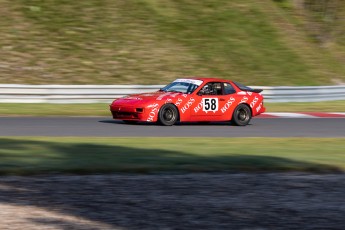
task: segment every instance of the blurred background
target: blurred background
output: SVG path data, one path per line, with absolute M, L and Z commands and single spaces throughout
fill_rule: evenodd
M 108 104 L 48 104 L 60 100 L 65 103 L 71 102 L 63 93 L 76 99 L 75 92 L 82 94 L 77 99 L 85 99 L 91 88 L 76 85 L 109 85 L 107 90 L 119 94 L 111 85 L 164 85 L 177 78 L 186 76 L 215 77 L 238 81 L 246 85 L 259 86 L 326 86 L 320 90 L 331 95 L 327 98 L 317 91 L 313 94 L 304 88 L 291 96 L 308 95 L 308 100 L 296 103 L 264 103 L 269 112 L 344 112 L 333 117 L 345 116 L 344 86 L 332 86 L 345 84 L 345 0 L 339 0 L 41 0 L 0 0 L 0 173 L 0 229 L 118 229 L 271 229 L 277 226 L 283 229 L 318 229 L 344 229 L 344 183 L 345 159 L 344 119 L 305 119 L 255 120 L 254 125 L 246 127 L 247 137 L 226 137 L 228 133 L 237 134 L 240 127 L 210 124 L 178 126 L 167 128 L 148 125 L 126 125 L 111 120 Z M 164 137 L 169 131 L 183 134 L 183 127 L 194 131 L 192 137 Z M 136 130 L 143 129 L 150 135 L 152 130 L 162 130 L 163 135 L 159 137 L 134 137 L 139 134 Z M 41 86 L 22 87 L 2 84 L 74 85 L 45 89 Z M 42 175 L 46 177 L 7 177 L 3 175 Z M 227 129 L 223 138 L 212 137 L 216 132 Z M 71 137 L 75 129 L 88 137 Z M 208 129 L 205 137 L 197 137 L 203 127 Z M 95 96 L 104 96 L 105 88 L 100 87 Z M 68 176 L 71 174 L 97 174 L 93 176 Z M 307 175 L 300 172 L 316 173 L 340 173 Z M 117 132 L 128 137 L 110 136 Z M 339 100 L 311 103 L 315 100 Z M 293 133 L 289 138 L 284 132 L 289 130 Z M 279 175 L 278 171 L 295 173 Z M 102 130 L 94 135 L 93 129 Z
M 163 84 L 182 76 L 210 76 L 236 80 L 248 85 L 289 85 L 293 86 L 310 85 L 336 85 L 345 83 L 345 1 L 341 0 L 177 0 L 133 0 L 129 1 L 111 0 L 94 0 L 80 1 L 58 0 L 0 0 L 0 84 L 14 83 L 19 84 Z

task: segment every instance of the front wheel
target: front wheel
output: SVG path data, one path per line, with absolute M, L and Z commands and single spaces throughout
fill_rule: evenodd
M 159 123 L 165 126 L 171 126 L 175 124 L 178 119 L 178 111 L 176 107 L 174 105 L 170 104 L 166 104 L 162 106 L 159 113 L 158 118 Z
M 252 116 L 251 114 L 251 110 L 248 106 L 244 104 L 239 104 L 234 111 L 232 118 L 232 121 L 238 126 L 246 126 L 250 121 Z

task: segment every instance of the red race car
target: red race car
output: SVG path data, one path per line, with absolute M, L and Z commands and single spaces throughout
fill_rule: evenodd
M 245 126 L 250 122 L 251 118 L 265 112 L 265 108 L 263 104 L 263 97 L 260 93 L 262 89 L 254 89 L 232 81 L 213 78 L 189 78 L 187 79 L 177 79 L 163 88 L 156 92 L 131 95 L 118 99 L 114 100 L 110 106 L 110 110 L 114 119 L 120 119 L 127 123 L 134 123 L 139 121 L 152 122 L 158 122 L 163 125 L 168 126 L 174 125 L 178 121 L 183 122 L 230 121 L 239 126 Z

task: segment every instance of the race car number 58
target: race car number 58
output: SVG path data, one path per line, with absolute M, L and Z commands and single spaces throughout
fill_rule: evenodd
M 214 111 L 212 112 L 218 111 L 218 98 L 203 98 L 203 111 L 207 112 L 210 111 Z

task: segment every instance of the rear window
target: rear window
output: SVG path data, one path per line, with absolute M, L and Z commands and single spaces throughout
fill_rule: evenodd
M 227 95 L 235 93 L 236 91 L 230 83 L 224 83 L 224 94 Z

